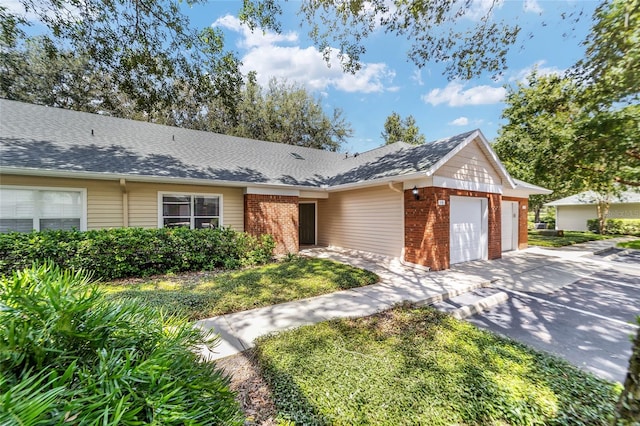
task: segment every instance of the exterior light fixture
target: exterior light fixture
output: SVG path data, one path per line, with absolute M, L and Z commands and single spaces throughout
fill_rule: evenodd
M 419 192 L 418 188 L 415 185 L 412 190 L 412 193 L 416 201 L 420 199 Z

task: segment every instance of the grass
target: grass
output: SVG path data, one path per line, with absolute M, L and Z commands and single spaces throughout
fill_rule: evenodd
M 623 242 L 622 242 L 617 245 L 620 247 L 630 249 L 635 249 L 640 250 L 640 239 L 639 239 L 631 241 Z
M 603 235 L 587 232 L 565 231 L 563 237 L 549 236 L 542 236 L 535 232 L 529 232 L 528 237 L 528 243 L 530 246 L 559 247 L 590 241 L 607 239 L 616 237 L 611 235 Z
M 108 283 L 101 285 L 111 298 L 120 299 L 133 299 L 164 308 L 168 312 L 184 315 L 193 320 L 311 297 L 336 291 L 372 284 L 378 281 L 378 277 L 374 273 L 325 259 L 296 258 L 289 261 L 232 272 L 220 273 L 205 273 L 162 276 L 146 280 L 133 280 Z
M 398 307 L 367 318 L 330 321 L 259 339 L 256 353 L 265 377 L 271 385 L 278 410 L 278 420 L 283 423 L 352 425 L 357 424 L 401 425 L 423 424 L 434 425 L 520 425 L 543 424 L 606 425 L 621 387 L 599 379 L 574 367 L 562 360 L 535 351 L 523 345 L 482 330 L 429 308 Z

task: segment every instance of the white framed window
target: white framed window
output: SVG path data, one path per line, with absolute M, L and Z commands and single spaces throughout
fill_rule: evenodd
M 0 232 L 24 232 L 50 230 L 70 230 L 75 229 L 86 232 L 87 227 L 86 188 L 59 188 L 12 186 L 0 186 Z
M 222 227 L 222 195 L 218 194 L 182 193 L 158 192 L 158 227 L 186 227 L 192 229 L 213 229 Z

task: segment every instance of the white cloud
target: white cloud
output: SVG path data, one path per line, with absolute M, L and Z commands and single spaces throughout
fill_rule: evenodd
M 322 52 L 313 47 L 303 48 L 295 45 L 289 46 L 281 44 L 294 44 L 299 41 L 297 33 L 277 34 L 269 31 L 263 32 L 259 30 L 253 32 L 241 23 L 237 17 L 227 15 L 215 21 L 212 25 L 222 27 L 240 33 L 241 39 L 238 46 L 247 51 L 241 59 L 243 64 L 241 70 L 245 73 L 256 70 L 258 83 L 265 86 L 272 77 L 298 82 L 315 91 L 325 91 L 329 86 L 345 92 L 371 93 L 389 91 L 397 91 L 399 87 L 390 85 L 395 77 L 395 72 L 383 63 L 363 63 L 361 69 L 354 74 L 342 72 L 337 49 L 329 49 L 328 53 L 332 66 L 328 67 Z
M 528 67 L 520 70 L 510 77 L 508 81 L 517 81 L 521 82 L 526 83 L 530 74 L 535 70 L 538 76 L 555 75 L 564 75 L 565 71 L 567 71 L 554 66 L 545 66 L 546 62 L 545 60 L 541 60 Z
M 539 14 L 543 13 L 543 9 L 539 3 L 538 0 L 524 0 L 523 9 L 525 12 L 529 12 Z
M 501 8 L 505 0 L 472 0 L 471 4 L 465 12 L 465 17 L 474 21 L 478 21 L 487 15 L 490 11 Z
M 467 126 L 469 123 L 469 119 L 466 117 L 462 116 L 448 123 L 449 125 L 460 126 Z
M 420 69 L 416 69 L 413 73 L 411 77 L 411 78 L 417 85 L 421 86 L 425 85 L 424 84 L 422 77 L 422 70 Z
M 445 88 L 432 90 L 427 94 L 422 96 L 422 100 L 426 103 L 436 106 L 445 103 L 449 106 L 458 107 L 456 106 L 476 105 L 495 104 L 501 102 L 504 98 L 507 90 L 503 87 L 494 87 L 486 85 L 475 86 L 465 90 L 463 84 L 454 81 L 449 83 Z

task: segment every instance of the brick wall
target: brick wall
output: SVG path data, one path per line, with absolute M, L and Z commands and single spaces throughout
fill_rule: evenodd
M 522 250 L 528 248 L 528 199 L 524 198 L 508 197 L 502 197 L 502 201 L 513 201 L 518 202 L 518 249 Z
M 274 254 L 279 255 L 290 253 L 297 253 L 299 248 L 298 239 L 298 222 L 299 218 L 298 205 L 299 200 L 297 196 L 263 195 L 253 194 L 244 194 L 244 226 L 245 232 L 257 236 L 264 234 L 271 234 L 277 242 Z
M 411 189 L 404 191 L 405 235 L 405 261 L 429 267 L 433 270 L 441 270 L 450 268 L 450 196 L 461 196 L 480 197 L 488 199 L 488 259 L 501 258 L 501 194 L 496 194 L 431 187 L 418 188 L 419 194 L 419 200 L 415 200 Z M 438 206 L 438 200 L 444 200 L 446 205 Z

